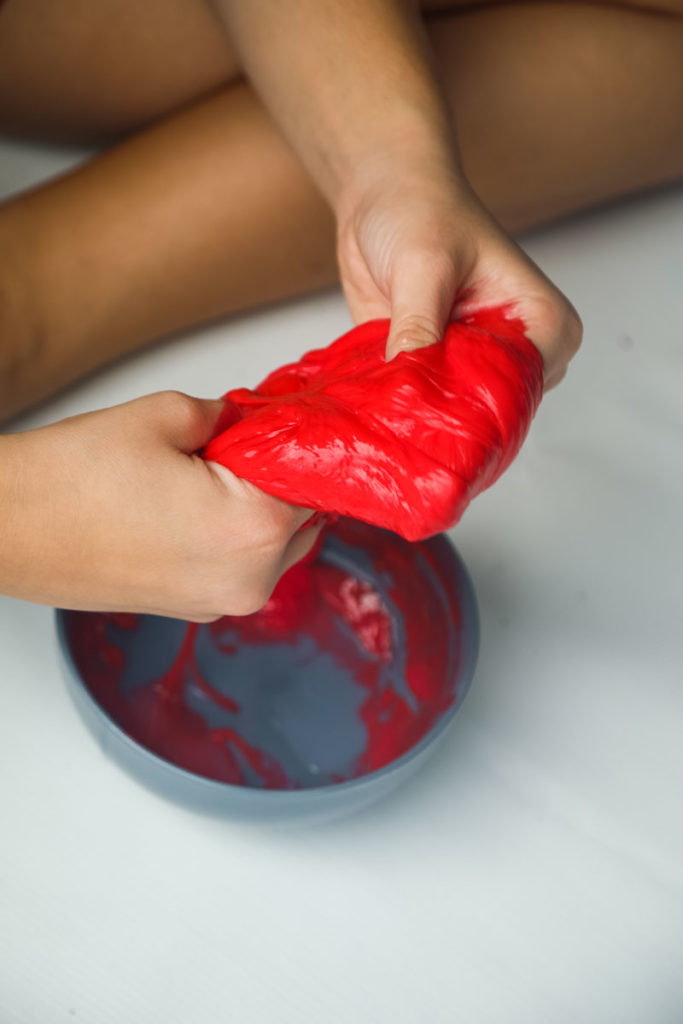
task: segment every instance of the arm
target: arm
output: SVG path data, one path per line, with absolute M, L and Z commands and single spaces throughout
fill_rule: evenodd
M 213 0 L 250 78 L 298 156 L 333 207 L 337 219 L 338 255 L 342 284 L 355 321 L 391 315 L 387 355 L 440 340 L 448 320 L 476 308 L 507 303 L 523 319 L 544 360 L 546 388 L 560 381 L 581 339 L 581 324 L 571 304 L 491 218 L 470 188 L 460 164 L 452 119 L 435 75 L 417 4 L 406 0 Z
M 437 82 L 417 5 L 409 0 L 296 0 L 282 4 L 281 0 L 216 0 L 215 5 L 221 14 L 251 80 L 314 180 L 335 207 L 367 177 L 378 154 L 394 153 L 402 168 L 408 162 L 435 161 L 453 173 L 458 167 L 454 132 L 442 91 Z

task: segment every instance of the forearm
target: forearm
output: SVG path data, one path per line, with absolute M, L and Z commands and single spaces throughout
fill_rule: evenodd
M 27 563 L 28 555 L 28 546 L 27 525 L 19 511 L 22 489 L 21 460 L 18 450 L 20 443 L 20 435 L 2 435 L 0 439 L 0 594 L 22 596 L 22 577 L 28 574 L 30 567 Z
M 396 161 L 397 170 L 417 161 L 458 174 L 459 163 L 451 118 L 432 64 L 424 29 L 413 0 L 287 0 L 213 0 L 251 80 L 312 177 L 333 205 L 379 162 Z

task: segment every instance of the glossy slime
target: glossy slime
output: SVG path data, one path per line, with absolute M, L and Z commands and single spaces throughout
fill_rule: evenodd
M 93 698 L 128 736 L 162 758 L 199 775 L 237 785 L 276 789 L 294 789 L 339 783 L 382 768 L 418 743 L 461 696 L 458 683 L 471 639 L 463 619 L 463 572 L 452 548 L 442 536 L 413 545 L 388 532 L 344 518 L 326 530 L 321 548 L 287 572 L 262 611 L 247 617 L 227 617 L 206 626 L 155 617 L 108 613 L 67 613 L 67 636 L 75 664 Z
M 388 363 L 383 358 L 390 321 L 373 321 L 357 327 L 326 348 L 307 353 L 297 362 L 273 371 L 253 392 L 244 388 L 228 391 L 215 436 L 203 455 L 282 500 L 319 511 L 343 514 L 390 529 L 411 541 L 428 537 L 453 526 L 474 496 L 494 482 L 517 455 L 542 396 L 543 366 L 539 352 L 525 336 L 524 324 L 501 308 L 478 311 L 449 326 L 442 343 L 399 355 Z
M 203 454 L 277 497 L 319 512 L 354 516 L 327 529 L 323 548 L 285 574 L 266 606 L 255 615 L 200 626 L 145 616 L 71 613 L 67 629 L 75 662 L 93 697 L 130 737 L 156 754 L 196 774 L 236 785 L 288 790 L 342 782 L 382 768 L 415 746 L 456 702 L 466 634 L 462 622 L 457 560 L 445 539 L 424 540 L 455 523 L 473 496 L 496 480 L 518 452 L 542 395 L 542 357 L 525 336 L 523 324 L 498 308 L 476 313 L 449 327 L 442 343 L 384 361 L 389 321 L 365 323 L 328 346 L 270 374 L 257 390 L 238 389 L 227 393 L 216 434 Z M 412 545 L 377 526 L 389 527 L 408 540 L 423 540 Z

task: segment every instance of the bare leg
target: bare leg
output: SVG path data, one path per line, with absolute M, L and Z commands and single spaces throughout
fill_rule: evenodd
M 204 320 L 329 284 L 335 279 L 333 225 L 327 209 L 247 86 L 241 83 L 201 100 L 118 146 L 74 174 L 0 207 L 0 302 L 4 301 L 0 334 L 5 371 L 0 377 L 0 415 L 6 416 L 97 365 L 154 338 Z M 680 70 L 683 17 L 607 7 L 532 4 L 472 9 L 431 19 L 430 28 L 438 59 L 456 113 L 466 167 L 476 190 L 507 227 L 519 229 L 625 192 L 671 180 L 683 173 L 683 81 Z M 31 67 L 21 59 L 21 32 L 11 39 L 10 12 L 45 6 L 48 0 L 11 0 L 0 20 L 0 67 L 7 78 L 5 55 L 12 55 L 14 93 L 0 81 L 0 120 L 9 128 L 39 129 L 43 99 L 58 87 L 47 60 L 31 73 L 50 79 L 41 91 L 17 87 Z M 138 92 L 125 89 L 124 79 L 135 79 L 130 44 L 127 64 L 112 67 L 99 86 L 106 102 L 100 129 L 106 134 L 124 130 L 162 112 L 167 59 L 154 48 L 154 82 L 138 105 Z M 98 91 L 80 90 L 71 82 L 60 110 L 59 134 L 91 135 L 96 128 Z M 196 95 L 234 77 L 237 67 L 226 45 L 214 42 L 197 72 Z M 210 20 L 195 25 L 189 13 L 198 6 L 184 0 L 176 48 L 202 54 L 201 34 L 221 33 Z M 167 100 L 173 110 L 183 99 L 174 92 Z M 109 4 L 87 6 L 102 13 Z
M 0 419 L 41 398 L 97 366 L 149 341 L 209 319 L 334 284 L 336 280 L 333 216 L 281 139 L 250 89 L 242 84 L 220 92 L 112 149 L 81 169 L 0 208 L 0 247 L 5 277 L 12 276 L 12 286 L 5 286 L 5 311 L 14 329 L 2 341 L 19 356 L 0 378 Z
M 49 0 L 6 0 L 0 11 L 0 131 L 66 141 L 89 141 L 126 135 L 202 98 L 237 80 L 241 73 L 227 38 L 209 5 L 197 0 Z
M 479 8 L 437 21 L 431 36 L 455 111 L 465 167 L 477 194 L 509 230 L 518 231 L 609 199 L 678 179 L 683 173 L 683 3 L 678 15 L 625 7 L 576 4 L 516 4 Z

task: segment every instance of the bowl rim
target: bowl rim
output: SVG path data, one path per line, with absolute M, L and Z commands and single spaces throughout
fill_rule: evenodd
M 462 606 L 465 612 L 463 630 L 468 638 L 460 679 L 460 687 L 455 701 L 421 739 L 397 758 L 382 767 L 345 781 L 297 789 L 269 789 L 239 785 L 210 778 L 184 768 L 160 756 L 129 736 L 94 697 L 77 666 L 66 633 L 66 619 L 69 614 L 78 613 L 77 609 L 54 608 L 55 627 L 62 667 L 66 682 L 78 711 L 84 717 L 82 703 L 86 703 L 105 728 L 114 733 L 118 743 L 127 748 L 140 760 L 149 759 L 155 767 L 181 782 L 217 796 L 230 794 L 231 798 L 265 804 L 286 801 L 295 804 L 361 789 L 391 775 L 418 757 L 440 738 L 460 708 L 471 686 L 480 653 L 481 628 L 479 608 L 471 577 L 454 543 L 445 532 L 428 539 L 442 539 L 447 542 L 457 567 L 459 576 L 458 582 L 462 595 Z M 92 723 L 85 721 L 89 731 L 93 733 Z

